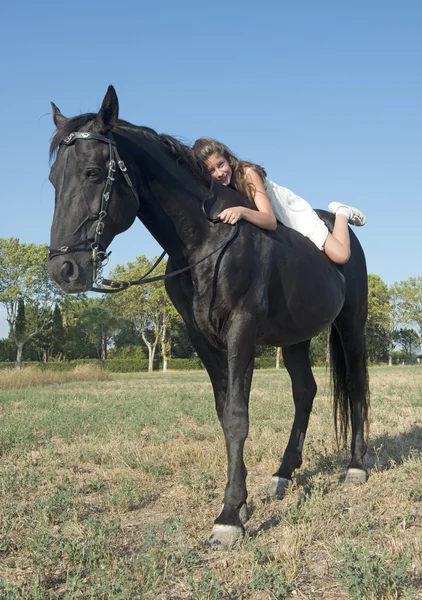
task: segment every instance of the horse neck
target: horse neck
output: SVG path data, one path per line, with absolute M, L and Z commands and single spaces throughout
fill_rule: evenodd
M 201 183 L 189 172 L 188 168 L 177 164 L 177 158 L 169 155 L 159 141 L 149 140 L 141 133 L 139 139 L 131 135 L 131 142 L 125 151 L 123 144 L 121 150 L 118 140 L 119 151 L 127 164 L 131 164 L 134 175 L 134 183 L 140 197 L 140 208 L 138 216 L 143 223 L 163 248 L 170 254 L 180 253 L 184 254 L 198 248 L 208 237 L 212 227 L 210 223 L 204 216 L 202 212 L 202 201 L 207 192 L 205 185 Z

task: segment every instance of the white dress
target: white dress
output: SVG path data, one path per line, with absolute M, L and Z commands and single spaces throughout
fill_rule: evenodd
M 286 226 L 295 230 L 307 237 L 322 251 L 329 232 L 325 224 L 319 217 L 306 200 L 287 189 L 267 179 L 265 181 L 266 191 L 277 220 Z

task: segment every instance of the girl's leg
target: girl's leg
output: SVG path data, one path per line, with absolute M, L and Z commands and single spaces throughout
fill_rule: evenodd
M 348 218 L 343 214 L 337 214 L 335 219 L 333 232 L 328 234 L 326 241 L 324 245 L 324 250 L 328 257 L 334 262 L 338 264 L 344 264 L 350 259 L 350 239 L 348 225 Z
M 358 209 L 335 202 L 331 202 L 328 209 L 336 215 L 333 232 L 328 234 L 326 241 L 324 245 L 324 250 L 328 257 L 334 262 L 338 264 L 344 264 L 350 259 L 350 239 L 348 225 L 349 223 L 358 226 L 362 226 L 366 223 L 366 218 Z

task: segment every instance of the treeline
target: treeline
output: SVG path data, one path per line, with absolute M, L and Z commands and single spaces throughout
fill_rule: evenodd
M 46 266 L 46 246 L 20 243 L 16 238 L 0 239 L 0 304 L 4 308 L 9 326 L 9 336 L 0 341 L 0 362 L 15 362 L 19 365 L 24 361 L 58 362 L 85 359 L 102 359 L 147 361 L 149 371 L 157 366 L 159 359 L 160 367 L 166 369 L 169 359 L 198 359 L 188 337 L 183 322 L 168 298 L 161 282 L 131 288 L 122 293 L 92 298 L 85 294 L 65 295 L 49 278 Z M 366 330 L 369 360 L 373 363 L 388 362 L 392 364 L 402 359 L 416 359 L 420 350 L 422 327 L 422 277 L 413 278 L 388 286 L 376 275 L 369 275 L 369 316 Z M 135 261 L 116 267 L 109 277 L 116 279 L 138 279 L 150 268 L 154 261 L 140 255 Z M 311 342 L 311 357 L 314 364 L 326 362 L 328 332 L 323 332 Z M 275 362 L 279 356 L 276 348 L 258 349 L 257 355 Z M 166 264 L 164 260 L 157 268 L 156 274 L 164 273 Z

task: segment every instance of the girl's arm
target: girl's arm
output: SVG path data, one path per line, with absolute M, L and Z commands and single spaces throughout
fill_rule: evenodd
M 254 200 L 257 210 L 251 209 L 243 206 L 231 207 L 224 210 L 218 215 L 222 222 L 234 225 L 239 219 L 244 219 L 264 229 L 274 231 L 277 227 L 277 221 L 272 208 L 263 183 L 262 179 L 254 169 L 250 168 L 246 176 L 246 182 L 253 184 L 255 191 Z

